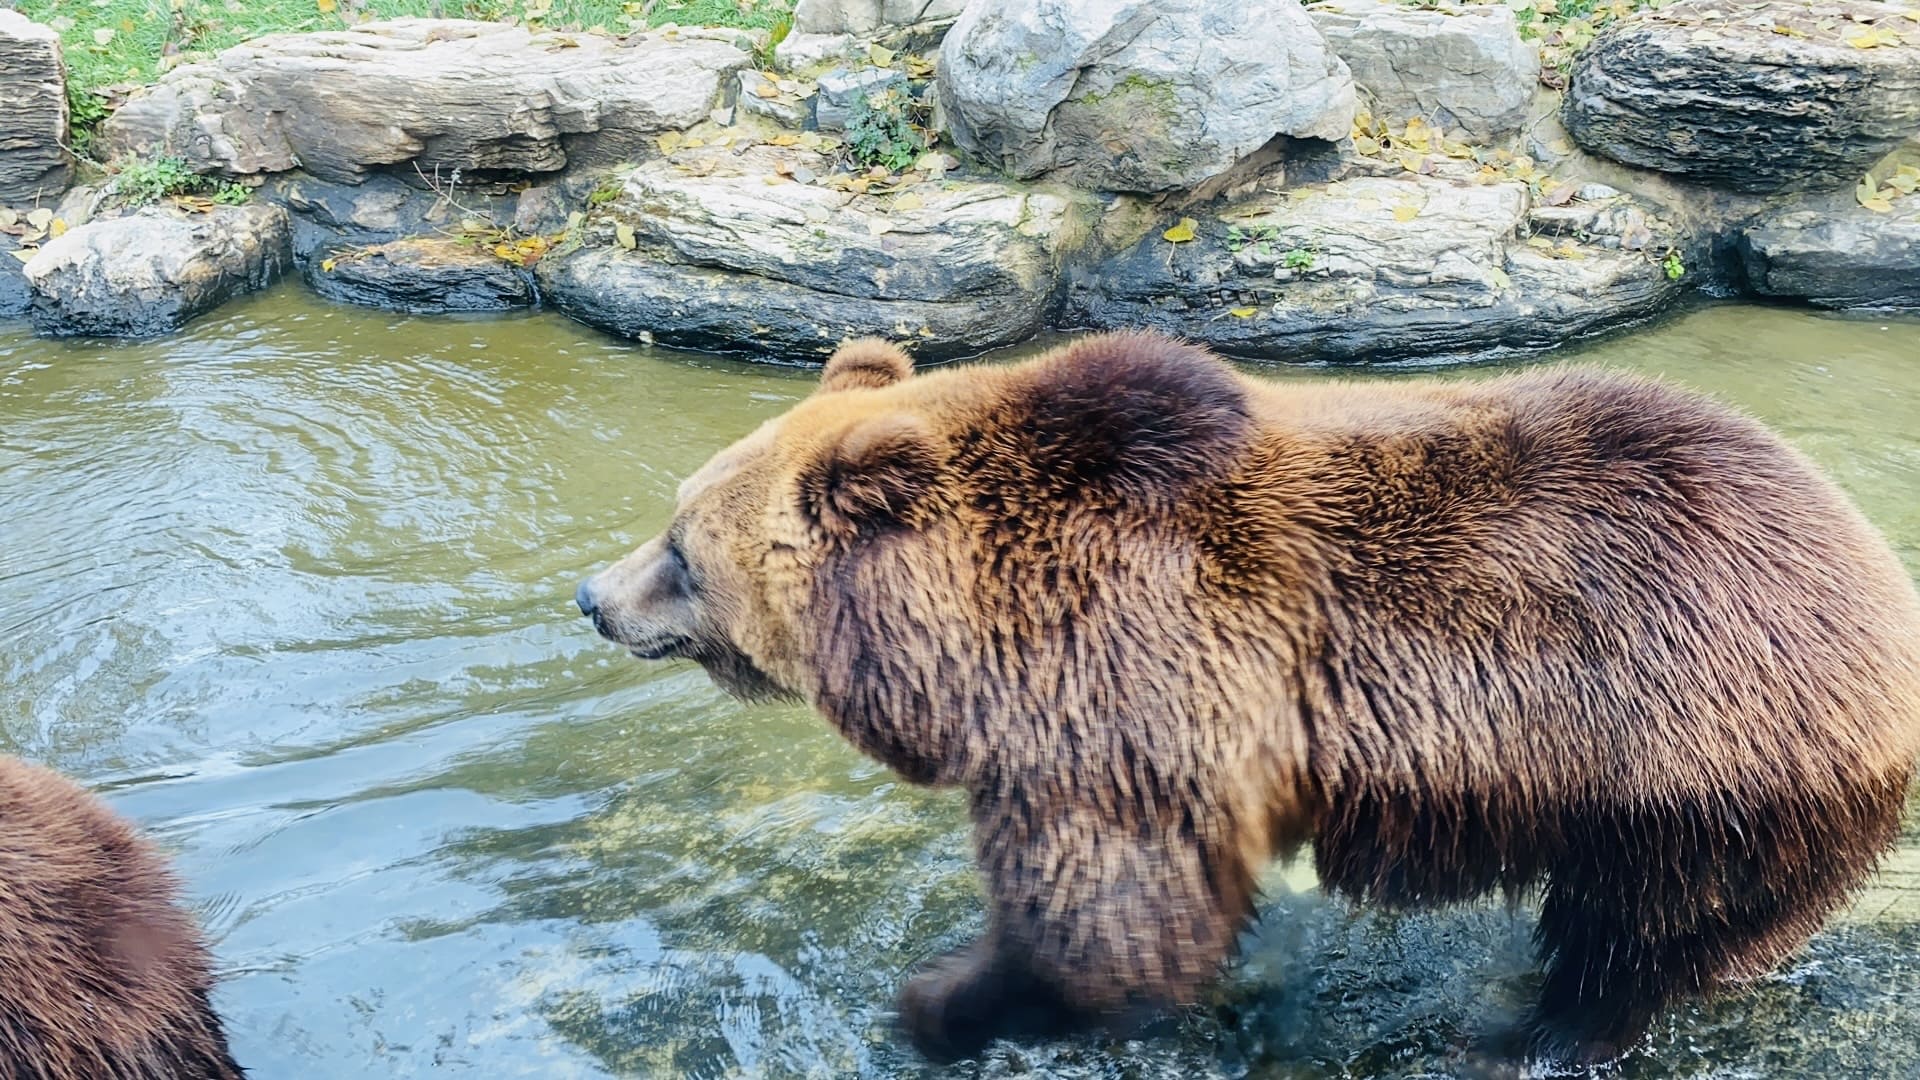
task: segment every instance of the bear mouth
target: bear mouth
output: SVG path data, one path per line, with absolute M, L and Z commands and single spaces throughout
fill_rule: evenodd
M 684 636 L 672 637 L 642 644 L 628 644 L 628 650 L 632 656 L 642 660 L 657 661 L 681 656 L 683 650 L 689 643 L 689 639 Z

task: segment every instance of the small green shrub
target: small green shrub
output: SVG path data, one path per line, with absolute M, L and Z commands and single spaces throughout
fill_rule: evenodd
M 768 30 L 765 40 L 751 47 L 752 65 L 755 69 L 762 71 L 772 71 L 775 66 L 775 50 L 791 32 L 793 23 L 791 15 L 783 15 Z
M 1235 253 L 1250 247 L 1260 254 L 1266 255 L 1271 253 L 1271 245 L 1279 240 L 1280 234 L 1278 227 L 1269 224 L 1248 229 L 1238 225 L 1230 225 L 1225 242 L 1229 251 Z
M 931 146 L 926 131 L 915 122 L 915 115 L 922 107 L 899 89 L 889 89 L 857 99 L 850 113 L 846 128 L 847 144 L 854 158 L 866 166 L 882 166 L 895 172 L 907 169 Z
M 1282 264 L 1286 269 L 1298 272 L 1305 272 L 1311 270 L 1315 263 L 1316 255 L 1314 251 L 1304 248 L 1295 248 L 1286 252 L 1282 258 Z
M 216 177 L 194 172 L 183 159 L 176 156 L 162 156 L 150 159 L 133 159 L 123 163 L 113 177 L 111 191 L 128 206 L 142 206 L 175 196 L 202 195 L 221 205 L 242 205 L 251 199 L 252 190 L 241 183 L 223 181 Z
M 107 116 L 109 111 L 105 99 L 73 82 L 67 84 L 69 115 L 70 147 L 75 154 L 82 157 L 90 156 L 91 148 L 100 124 Z
M 191 170 L 180 157 L 163 156 L 147 160 L 132 160 L 123 165 L 113 180 L 113 190 L 129 205 L 145 205 L 170 196 L 188 194 L 202 187 L 206 180 Z
M 1669 280 L 1678 281 L 1685 275 L 1686 270 L 1680 254 L 1677 249 L 1669 248 L 1662 259 L 1661 266 Z

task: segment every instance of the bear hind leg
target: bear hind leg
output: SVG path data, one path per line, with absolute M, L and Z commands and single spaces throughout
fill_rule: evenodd
M 1660 1012 L 1681 1001 L 1710 994 L 1720 985 L 1760 977 L 1801 946 L 1864 878 L 1898 833 L 1905 777 L 1823 797 L 1802 793 L 1767 806 L 1735 808 L 1729 801 L 1674 806 L 1581 830 L 1574 863 L 1554 869 L 1535 934 L 1546 977 L 1530 1026 L 1532 1050 L 1539 1056 L 1575 1062 L 1607 1061 L 1632 1048 Z

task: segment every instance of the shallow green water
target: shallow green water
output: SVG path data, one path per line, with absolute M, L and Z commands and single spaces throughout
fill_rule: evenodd
M 959 797 L 905 789 L 800 709 L 733 704 L 690 667 L 645 667 L 595 639 L 570 608 L 573 583 L 663 524 L 677 480 L 719 447 L 810 390 L 812 375 L 628 347 L 551 316 L 488 321 L 410 319 L 324 305 L 292 288 L 233 305 L 165 342 L 112 347 L 35 341 L 16 323 L 0 329 L 0 746 L 91 782 L 173 849 L 227 976 L 219 997 L 240 1060 L 262 1077 L 921 1074 L 889 1037 L 884 1009 L 905 970 L 972 933 L 980 921 Z M 1402 919 L 1352 914 L 1316 896 L 1297 872 L 1276 871 L 1263 929 L 1214 1002 L 1127 1046 L 1077 1042 L 1003 1052 L 953 1075 L 1392 1077 L 1469 1073 L 1463 1034 L 1519 1006 L 1530 986 L 1526 914 L 1481 909 Z M 1590 360 L 1673 375 L 1759 411 L 1830 467 L 1920 570 L 1920 328 L 1727 306 L 1591 350 Z M 1784 972 L 1718 1005 L 1674 1014 L 1625 1077 L 1920 1076 L 1920 829 L 1865 901 Z

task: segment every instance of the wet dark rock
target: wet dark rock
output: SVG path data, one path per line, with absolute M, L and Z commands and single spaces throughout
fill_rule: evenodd
M 150 207 L 126 216 L 96 220 L 45 242 L 24 271 L 33 294 L 31 316 L 37 331 L 51 335 L 143 337 L 169 332 L 234 296 L 265 287 L 289 266 L 291 259 L 287 214 L 278 206 L 256 203 L 244 206 L 219 206 L 199 214 L 168 206 Z
M 1674 241 L 1670 227 L 1625 197 L 1573 210 L 1569 220 L 1535 219 L 1527 186 L 1516 182 L 1478 184 L 1404 174 L 1390 177 L 1356 177 L 1336 184 L 1244 197 L 1197 226 L 1194 240 L 1177 244 L 1162 241 L 1165 218 L 1152 221 L 1145 242 L 1117 245 L 1113 259 L 1084 265 L 1071 276 L 1064 319 L 1069 326 L 1104 329 L 1149 326 L 1199 341 L 1236 356 L 1290 362 L 1353 362 L 1443 358 L 1542 348 L 1653 316 L 1679 296 L 1682 287 L 1663 272 L 1654 253 Z
M 59 38 L 54 31 L 14 11 L 0 8 L 0 206 L 31 206 L 51 203 L 72 179 L 72 159 L 65 149 L 68 119 L 65 78 Z
M 1920 310 L 1920 219 L 1911 214 L 1896 219 L 1851 205 L 1838 211 L 1790 209 L 1767 215 L 1743 231 L 1740 248 L 1748 288 L 1761 296 L 1798 299 L 1824 308 Z
M 747 353 L 778 361 L 817 362 L 848 336 L 883 335 L 903 341 L 922 359 L 968 355 L 1024 340 L 1041 329 L 1055 291 L 1059 249 L 1067 233 L 1072 202 L 1064 193 L 977 181 L 917 185 L 899 196 L 862 195 L 828 186 L 832 161 L 808 150 L 761 145 L 742 152 L 712 148 L 685 150 L 635 169 L 617 200 L 593 223 L 583 250 L 542 260 L 535 270 L 545 300 L 581 321 L 620 334 L 681 347 Z M 782 176 L 813 176 L 815 183 L 782 180 Z
M 1583 146 L 1618 161 L 1741 192 L 1804 190 L 1852 183 L 1920 127 L 1920 24 L 1904 19 L 1901 7 L 1862 0 L 1836 0 L 1815 6 L 1785 0 L 1751 3 L 1732 0 L 1681 0 L 1667 8 L 1640 12 L 1609 27 L 1578 57 L 1562 113 L 1567 130 Z M 1874 35 L 1872 47 L 1858 47 L 1865 35 Z
M 31 302 L 31 291 L 24 273 L 24 265 L 12 255 L 19 247 L 19 241 L 10 235 L 0 234 L 0 318 L 16 317 L 27 313 Z
M 425 236 L 369 246 L 334 249 L 317 253 L 305 263 L 305 279 L 318 294 L 337 301 L 412 313 L 440 313 L 501 311 L 531 306 L 536 298 L 530 273 L 499 258 L 475 244 Z
M 409 184 L 399 175 L 375 174 L 358 184 L 332 182 L 297 172 L 275 177 L 260 189 L 257 197 L 280 204 L 290 212 L 294 255 L 303 261 L 322 248 L 380 243 L 456 226 L 464 217 L 477 216 L 496 222 L 512 222 L 517 206 L 517 196 L 468 191 L 458 192 L 459 205 L 418 183 Z

